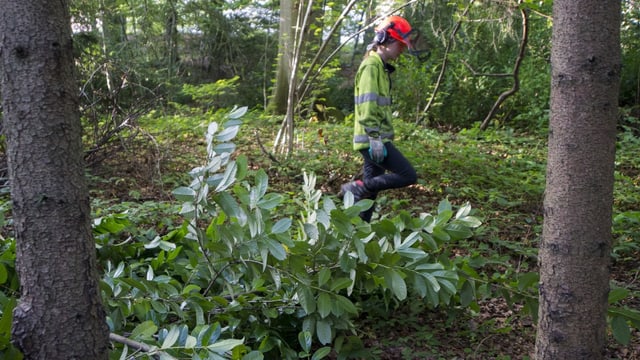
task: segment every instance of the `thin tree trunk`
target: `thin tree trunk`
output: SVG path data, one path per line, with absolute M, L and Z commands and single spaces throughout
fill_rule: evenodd
M 435 86 L 430 99 L 426 105 L 422 112 L 422 116 L 419 116 L 416 122 L 417 125 L 421 124 L 426 115 L 431 107 L 435 99 L 440 87 L 444 77 L 448 63 L 448 54 L 455 40 L 455 37 L 460 28 L 461 24 L 463 20 L 467 14 L 474 1 L 475 0 L 471 0 L 467 5 L 462 14 L 459 21 L 456 24 L 449 37 L 445 50 L 439 75 L 436 82 Z
M 13 313 L 12 341 L 24 353 L 25 359 L 107 359 L 109 334 L 99 292 L 95 244 L 92 238 L 89 196 L 85 175 L 81 137 L 82 131 L 78 106 L 78 90 L 76 86 L 68 1 L 0 0 L 0 70 L 4 112 L 3 119 L 7 143 L 8 165 L 16 240 L 16 266 L 21 286 L 19 302 Z

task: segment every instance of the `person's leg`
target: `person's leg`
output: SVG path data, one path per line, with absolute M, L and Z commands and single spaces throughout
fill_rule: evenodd
M 416 183 L 417 179 L 417 175 L 414 168 L 404 156 L 390 141 L 385 144 L 387 152 L 387 156 L 382 164 L 377 164 L 371 160 L 368 154 L 363 151 L 365 175 L 363 178 L 364 185 L 369 191 L 376 194 L 380 191 L 384 190 L 404 187 Z
M 367 149 L 361 151 L 364 160 L 363 167 L 363 175 L 362 180 L 367 190 L 371 195 L 367 198 L 374 200 L 374 202 L 377 197 L 378 191 L 374 191 L 370 189 L 365 184 L 372 179 L 382 175 L 385 173 L 385 169 L 378 164 L 371 160 L 370 156 Z M 367 210 L 360 213 L 360 217 L 366 222 L 370 222 L 375 207 L 375 203 Z

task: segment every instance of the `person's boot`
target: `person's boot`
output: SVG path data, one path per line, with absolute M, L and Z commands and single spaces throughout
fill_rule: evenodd
M 343 197 L 346 192 L 351 192 L 354 197 L 354 203 L 358 202 L 359 200 L 367 198 L 371 198 L 373 194 L 368 190 L 366 188 L 361 180 L 357 180 L 341 185 L 341 193 Z

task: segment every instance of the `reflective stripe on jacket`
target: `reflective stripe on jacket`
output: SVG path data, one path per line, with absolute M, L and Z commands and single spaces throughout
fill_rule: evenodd
M 353 148 L 357 150 L 369 148 L 369 135 L 375 136 L 379 136 L 385 141 L 393 140 L 394 130 L 392 125 L 391 94 L 391 84 L 390 75 L 395 69 L 390 65 L 383 62 L 381 58 L 375 51 L 371 51 L 361 64 L 356 75 L 354 92 L 355 110 Z

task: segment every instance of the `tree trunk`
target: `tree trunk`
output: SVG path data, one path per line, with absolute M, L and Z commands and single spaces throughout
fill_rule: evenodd
M 296 19 L 296 0 L 280 0 L 280 15 L 278 55 L 277 69 L 273 93 L 268 106 L 269 111 L 281 115 L 286 114 L 289 94 L 289 84 L 292 67 L 292 61 L 294 46 L 295 32 L 294 23 Z
M 553 15 L 551 109 L 543 235 L 539 253 L 540 263 L 540 315 L 536 344 L 536 359 L 602 359 L 606 340 L 606 320 L 610 259 L 616 126 L 618 111 L 618 91 L 621 67 L 620 46 L 620 2 L 616 0 L 554 0 Z
M 75 80 L 68 1 L 0 0 L 0 70 L 8 160 L 17 254 L 16 266 L 21 284 L 19 304 L 14 311 L 12 341 L 24 354 L 26 359 L 107 359 L 109 334 L 99 293 L 95 244 L 92 237 L 89 196 L 84 174 L 83 151 L 81 140 L 82 131 L 78 107 L 78 89 Z

